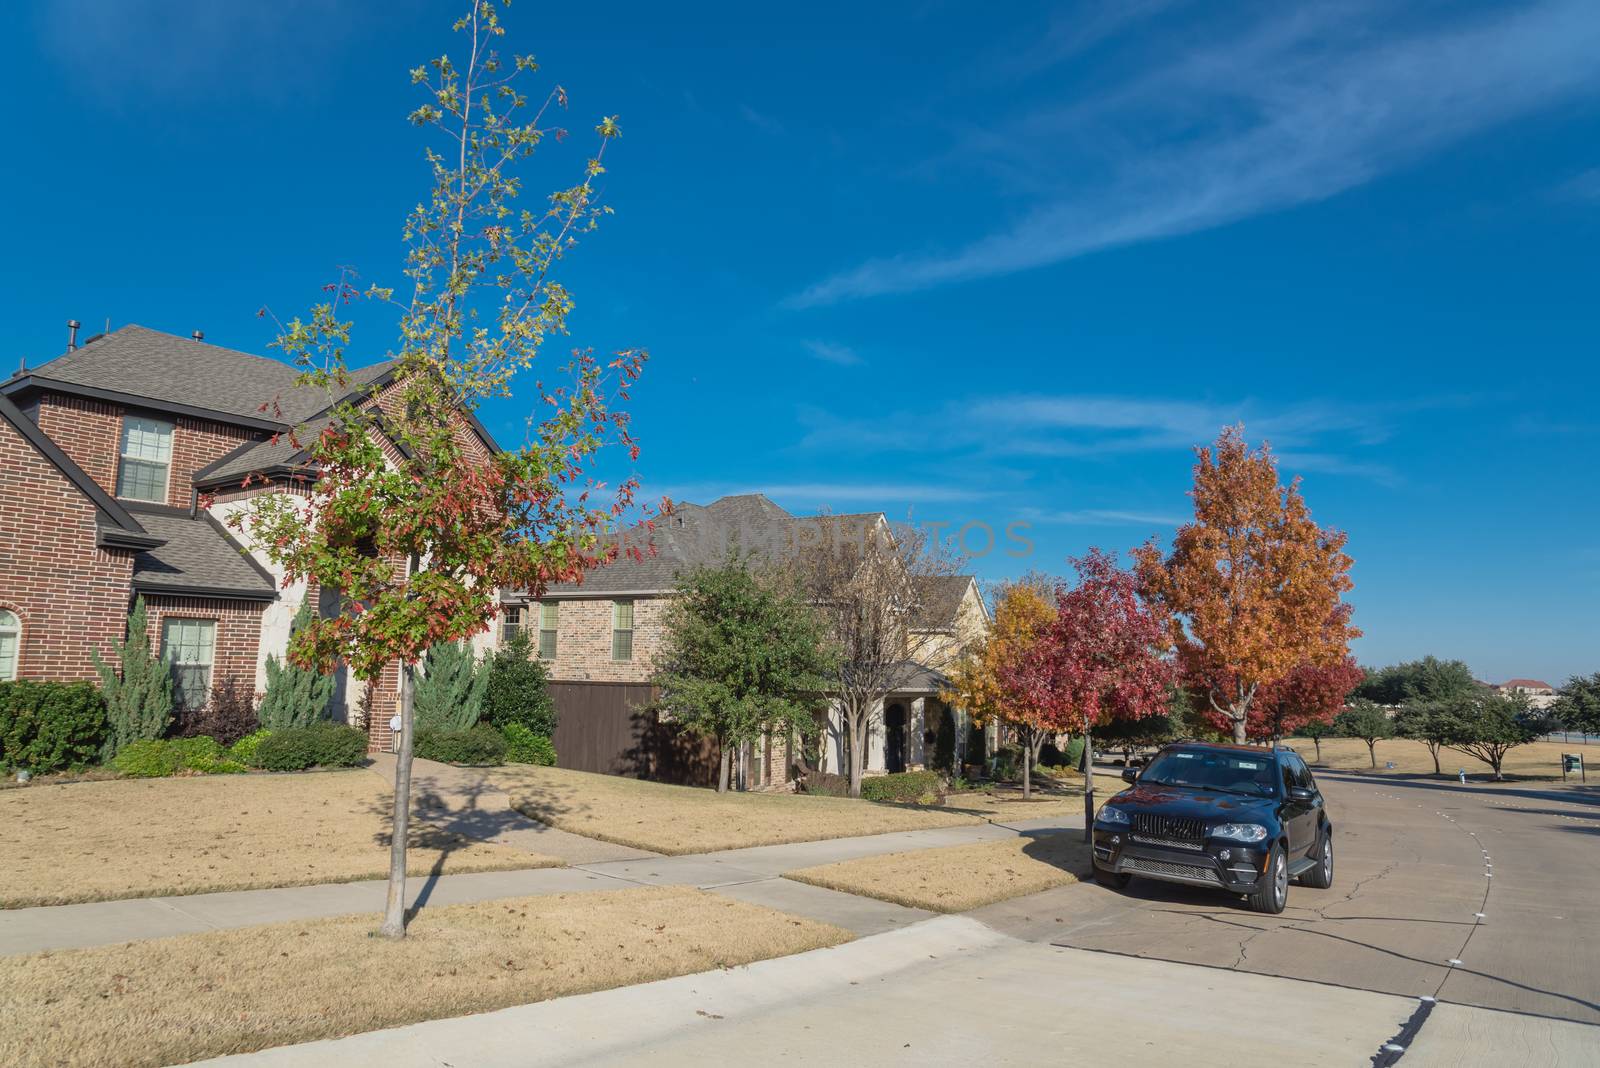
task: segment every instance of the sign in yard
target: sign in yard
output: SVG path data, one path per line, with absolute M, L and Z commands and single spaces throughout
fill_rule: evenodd
M 1567 778 L 1570 773 L 1576 773 L 1580 775 L 1581 781 L 1586 782 L 1586 770 L 1584 766 L 1582 754 L 1573 753 L 1562 755 L 1563 773 L 1563 780 Z

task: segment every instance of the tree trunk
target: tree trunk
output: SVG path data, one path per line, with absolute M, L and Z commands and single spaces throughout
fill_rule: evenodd
M 1023 796 L 1025 800 L 1031 799 L 1031 792 L 1032 740 L 1034 732 L 1031 728 L 1026 736 L 1019 738 L 1021 743 L 1023 768 L 1022 780 L 1023 788 Z
M 1435 775 L 1442 775 L 1439 756 L 1440 756 L 1438 743 L 1428 743 L 1435 767 Z
M 1320 764 L 1320 738 L 1314 738 L 1315 754 L 1315 759 L 1318 764 Z
M 1492 758 L 1490 762 L 1493 773 L 1492 780 L 1496 782 L 1504 781 L 1501 770 L 1504 753 L 1491 753 Z
M 720 795 L 728 792 L 730 776 L 731 752 L 727 743 L 725 739 L 719 742 L 720 753 L 717 791 Z
M 865 737 L 868 716 L 864 714 L 857 717 L 855 722 L 850 725 L 849 782 L 850 797 L 861 797 L 861 785 L 863 774 L 866 742 Z
M 1229 709 L 1232 717 L 1232 731 L 1234 744 L 1242 745 L 1247 742 L 1247 710 L 1235 708 Z
M 1367 741 L 1369 749 L 1369 758 L 1372 770 L 1376 768 L 1375 753 L 1375 739 Z
M 1086 728 L 1084 735 L 1084 748 L 1083 752 L 1084 764 L 1085 820 L 1084 841 L 1092 845 L 1092 831 L 1095 813 L 1094 795 L 1093 748 L 1091 732 Z
M 379 934 L 390 939 L 404 939 L 406 932 L 405 902 L 410 791 L 413 747 L 413 695 L 414 689 L 411 665 L 402 664 L 400 670 L 401 701 L 400 716 L 400 734 L 396 752 L 391 831 L 391 856 L 385 915 Z

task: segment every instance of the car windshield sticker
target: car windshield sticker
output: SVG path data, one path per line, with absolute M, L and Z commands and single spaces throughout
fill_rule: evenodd
M 1255 762 L 1239 761 L 1236 766 L 1241 769 L 1254 770 L 1260 766 Z
M 1196 754 L 1188 753 L 1183 753 L 1181 752 L 1173 754 L 1176 758 L 1183 759 L 1193 759 Z

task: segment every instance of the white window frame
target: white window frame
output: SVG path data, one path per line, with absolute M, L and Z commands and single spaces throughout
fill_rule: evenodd
M 22 655 L 23 641 L 23 626 L 20 616 L 11 610 L 0 606 L 0 644 L 9 638 L 11 642 L 11 650 L 8 664 L 6 660 L 0 660 L 0 682 L 13 681 L 18 677 Z
M 543 601 L 538 603 L 537 655 L 540 660 L 554 661 L 557 655 L 559 640 L 559 613 L 560 603 L 556 601 Z M 549 652 L 545 651 L 545 636 L 549 634 Z
M 162 657 L 173 673 L 173 692 L 175 709 L 191 710 L 203 707 L 209 701 L 214 673 L 217 622 L 213 619 L 186 617 L 168 617 L 162 620 Z M 178 672 L 196 667 L 204 667 L 204 681 L 199 705 L 192 705 L 182 702 L 180 695 L 184 690 L 178 683 Z M 194 641 L 182 632 L 188 628 L 193 628 Z M 179 655 L 191 656 L 195 659 L 175 659 Z M 175 630 L 179 632 L 177 642 L 172 638 Z
M 526 609 L 522 605 L 503 605 L 502 610 L 501 645 L 509 645 L 519 631 L 523 629 L 525 625 L 524 613 Z
M 630 599 L 612 601 L 612 661 L 617 662 L 626 662 L 633 660 L 633 640 L 636 622 L 634 601 Z M 619 636 L 626 634 L 627 655 L 619 655 Z M 627 627 L 618 626 L 624 607 L 627 611 Z
M 140 415 L 124 414 L 119 439 L 119 450 L 116 481 L 116 497 L 162 504 L 167 501 L 170 488 L 175 425 L 170 422 Z M 153 465 L 161 464 L 164 468 L 160 494 L 156 497 L 133 496 L 125 492 L 124 466 L 129 462 Z M 164 435 L 164 456 L 153 457 L 144 454 L 144 436 L 153 435 L 157 446 L 155 451 L 162 452 L 161 442 Z M 135 431 L 141 435 L 140 448 L 136 451 L 129 451 Z

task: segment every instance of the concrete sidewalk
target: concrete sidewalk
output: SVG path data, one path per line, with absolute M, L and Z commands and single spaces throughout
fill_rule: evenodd
M 624 889 L 644 885 L 689 885 L 827 922 L 864 934 L 873 934 L 928 918 L 923 911 L 782 880 L 783 872 L 839 860 L 1008 838 L 1020 834 L 1042 835 L 1068 829 L 1067 821 L 1037 820 L 1010 825 L 982 824 L 668 857 L 652 854 L 551 868 L 409 878 L 408 901 L 424 907 L 526 895 Z M 386 883 L 380 879 L 361 882 L 132 899 L 0 911 L 0 956 L 63 949 L 382 909 Z M 456 797 L 462 820 L 487 819 L 474 813 L 492 813 L 482 795 L 473 799 L 477 808 Z M 441 781 L 428 768 L 435 789 Z
M 343 1068 L 529 1068 L 542 1065 L 698 1065 L 750 1055 L 802 1064 L 924 1065 L 954 1063 L 1029 1065 L 1059 1061 L 1073 1049 L 1092 1047 L 1095 1064 L 1147 1064 L 1176 1056 L 1191 1065 L 1278 1063 L 1343 1066 L 1367 1063 L 1415 1011 L 1415 999 L 1048 946 L 1012 939 L 966 917 L 950 916 L 841 946 L 742 967 L 206 1062 L 240 1068 L 337 1065 Z M 1270 1013 L 1237 1011 L 1237 1006 L 1269 1005 Z

